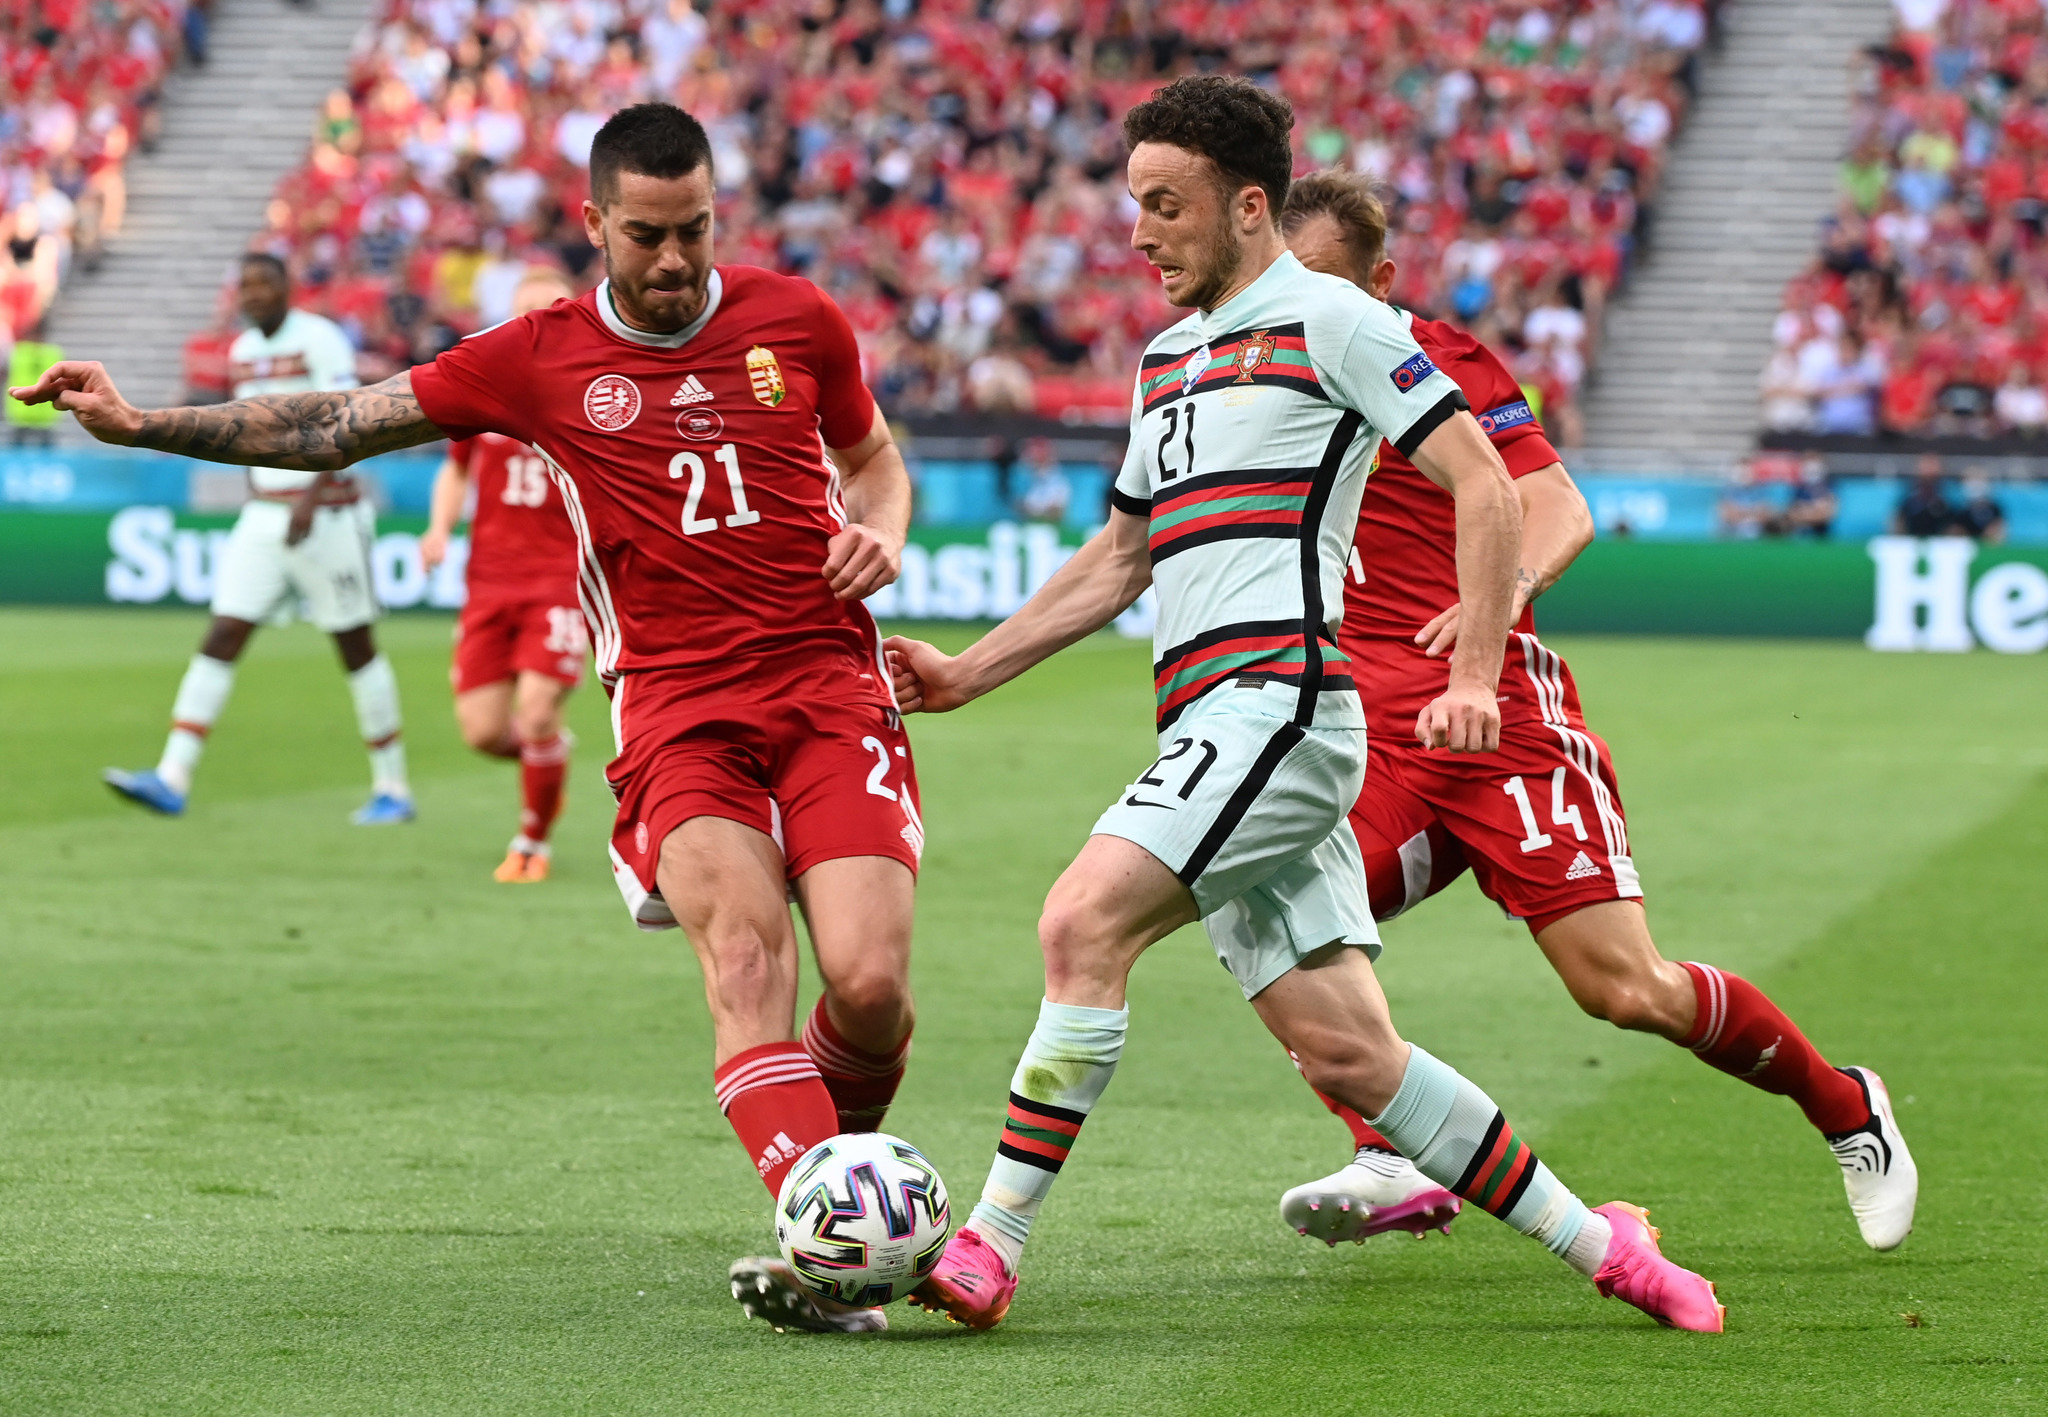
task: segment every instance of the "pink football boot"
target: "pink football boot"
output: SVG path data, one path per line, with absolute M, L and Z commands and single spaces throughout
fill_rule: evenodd
M 1016 1279 L 1007 1273 L 1001 1256 L 972 1229 L 961 1228 L 951 1238 L 933 1274 L 907 1296 L 908 1302 L 976 1330 L 987 1330 L 999 1324 L 1006 1315 L 1016 1288 Z
M 1334 1245 L 1342 1241 L 1361 1243 L 1369 1236 L 1401 1229 L 1420 1239 L 1431 1229 L 1448 1233 L 1450 1223 L 1461 1211 L 1458 1197 L 1423 1175 L 1405 1157 L 1362 1146 L 1351 1164 L 1329 1176 L 1288 1190 L 1280 1200 L 1282 1221 L 1298 1233 Z
M 1648 1224 L 1646 1209 L 1618 1200 L 1593 1209 L 1612 1226 L 1612 1236 L 1602 1265 L 1593 1280 L 1602 1296 L 1618 1297 L 1667 1326 L 1695 1332 L 1720 1333 L 1724 1327 L 1725 1307 L 1716 1301 L 1714 1283 L 1665 1259 L 1658 1246 L 1660 1231 Z

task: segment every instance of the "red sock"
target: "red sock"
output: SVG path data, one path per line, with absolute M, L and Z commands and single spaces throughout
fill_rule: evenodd
M 1398 1149 L 1364 1119 L 1360 1113 L 1311 1086 L 1311 1090 L 1322 1103 L 1347 1126 L 1353 1138 L 1355 1147 L 1368 1147 L 1398 1155 Z M 1289 1055 L 1299 1069 L 1299 1061 L 1290 1048 Z
M 1790 1019 L 1758 989 L 1744 979 L 1706 964 L 1684 963 L 1693 980 L 1699 1012 L 1692 1032 L 1678 1041 L 1710 1065 L 1767 1092 L 1791 1097 L 1816 1127 L 1825 1133 L 1847 1132 L 1867 1123 L 1871 1115 L 1861 1087 L 1853 1077 L 1835 1070 Z
M 837 1134 L 836 1115 L 830 1095 L 809 1055 L 795 1041 L 762 1045 L 737 1054 L 714 1070 L 714 1087 L 721 1109 L 757 1168 L 772 1197 L 778 1196 L 786 1171 L 810 1147 Z
M 558 732 L 547 739 L 524 743 L 519 750 L 523 803 L 520 833 L 533 842 L 545 842 L 561 806 L 569 749 L 568 741 Z
M 910 1049 L 910 1035 L 886 1055 L 869 1052 L 849 1043 L 829 1020 L 824 999 L 821 995 L 803 1030 L 803 1047 L 817 1065 L 837 1111 L 839 1132 L 878 1132 L 903 1077 Z

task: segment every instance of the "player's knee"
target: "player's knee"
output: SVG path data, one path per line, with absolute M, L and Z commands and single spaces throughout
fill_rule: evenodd
M 1331 1029 L 1313 1029 L 1296 1037 L 1291 1045 L 1305 1080 L 1321 1093 L 1338 1099 L 1369 1117 L 1380 1114 L 1398 1090 L 1405 1067 L 1407 1049 L 1390 1031 L 1387 1037 L 1362 1036 Z
M 831 979 L 827 987 L 836 1013 L 860 1034 L 894 1033 L 910 1011 L 911 1001 L 908 979 L 899 971 L 888 969 L 866 969 Z
M 1586 1013 L 1626 1030 L 1663 1034 L 1670 1032 L 1674 1022 L 1670 1010 L 1656 989 L 1645 982 L 1626 978 L 1607 977 L 1575 992 L 1576 1000 Z
M 552 705 L 532 706 L 523 704 L 515 713 L 513 719 L 513 729 L 521 743 L 542 743 L 556 736 L 560 728 L 560 716 Z
M 1108 936 L 1103 912 L 1089 908 L 1089 903 L 1073 892 L 1056 889 L 1046 902 L 1038 923 L 1039 941 L 1049 971 L 1056 968 L 1068 971 L 1084 968 L 1106 956 L 1112 943 Z
M 522 694 L 513 707 L 512 726 L 520 741 L 529 743 L 544 742 L 557 734 L 561 727 L 560 703 L 550 693 Z
M 488 753 L 500 753 L 505 746 L 506 726 L 482 716 L 462 717 L 458 726 L 465 743 L 473 750 Z

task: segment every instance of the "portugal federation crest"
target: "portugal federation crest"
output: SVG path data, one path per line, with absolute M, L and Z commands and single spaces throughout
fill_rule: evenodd
M 1252 383 L 1254 373 L 1272 360 L 1275 348 L 1275 340 L 1267 331 L 1260 331 L 1241 341 L 1237 354 L 1238 374 L 1234 382 L 1244 384 Z
M 772 351 L 763 346 L 756 345 L 748 350 L 745 361 L 751 392 L 758 402 L 770 408 L 779 406 L 786 396 L 786 385 L 776 357 Z

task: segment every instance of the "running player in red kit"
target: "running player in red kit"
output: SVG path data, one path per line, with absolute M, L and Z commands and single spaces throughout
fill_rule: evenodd
M 1649 933 L 1608 746 L 1586 726 L 1570 670 L 1536 635 L 1531 602 L 1559 578 L 1594 536 L 1590 513 L 1512 376 L 1482 344 L 1453 326 L 1410 316 L 1412 334 L 1435 365 L 1456 380 L 1517 483 L 1524 512 L 1515 624 L 1500 680 L 1501 744 L 1498 754 L 1456 755 L 1424 748 L 1410 727 L 1443 688 L 1458 623 L 1454 501 L 1389 444 L 1364 493 L 1338 644 L 1350 656 L 1370 728 L 1366 781 L 1350 820 L 1363 853 L 1373 916 L 1385 921 L 1447 885 L 1469 866 L 1482 891 L 1528 927 L 1576 1002 L 1590 1015 L 1667 1038 L 1754 1087 L 1793 1098 L 1833 1149 L 1862 1238 L 1879 1251 L 1897 1247 L 1912 1227 L 1918 1176 L 1878 1075 L 1867 1067 L 1832 1068 L 1793 1021 L 1751 983 L 1708 964 L 1666 962 Z M 1353 1110 L 1323 1099 L 1349 1126 L 1359 1150 L 1350 1166 L 1283 1196 L 1282 1218 L 1302 1232 L 1334 1243 L 1400 1227 L 1419 1235 L 1457 1214 L 1457 1200 L 1422 1174 Z M 1310 268 L 1347 279 L 1384 301 L 1393 286 L 1396 264 L 1385 257 L 1386 217 L 1367 180 L 1322 172 L 1293 183 L 1283 216 L 1291 250 Z
M 679 108 L 652 102 L 616 112 L 594 140 L 585 224 L 608 275 L 595 291 L 468 338 L 436 360 L 372 387 L 149 412 L 128 406 L 97 363 L 62 362 L 15 396 L 68 409 L 98 438 L 229 462 L 321 469 L 446 436 L 508 435 L 544 458 L 577 534 L 581 599 L 608 694 L 617 751 L 607 776 L 620 804 L 611 845 L 615 876 L 635 921 L 648 930 L 681 925 L 702 964 L 716 1039 L 715 1094 L 772 1196 L 791 1163 L 820 1139 L 878 1125 L 903 1073 L 912 1021 L 908 966 L 914 876 L 923 840 L 911 759 L 873 622 L 859 601 L 897 575 L 912 502 L 902 459 L 861 376 L 848 321 L 815 285 L 755 268 L 714 266 L 712 154 L 702 126 Z M 787 1327 L 860 1332 L 887 1327 L 882 1312 L 812 1299 L 778 1258 L 736 1263 L 732 1290 L 747 1313 Z M 825 993 L 796 1041 L 797 944 L 786 898 L 791 891 L 805 915 Z
M 528 445 L 502 434 L 490 432 L 452 442 L 433 489 L 429 527 L 420 540 L 422 559 L 430 570 L 444 561 L 452 532 L 472 498 L 465 604 L 459 618 L 451 673 L 458 725 L 466 742 L 481 753 L 520 762 L 522 802 L 520 825 L 493 877 L 501 883 L 538 883 L 550 873 L 549 833 L 561 805 L 573 739 L 562 727 L 563 702 L 582 680 L 589 643 L 578 595 L 579 547 L 560 495 L 548 476 L 546 461 Z M 538 266 L 520 281 L 512 301 L 515 318 L 576 295 L 564 273 Z

